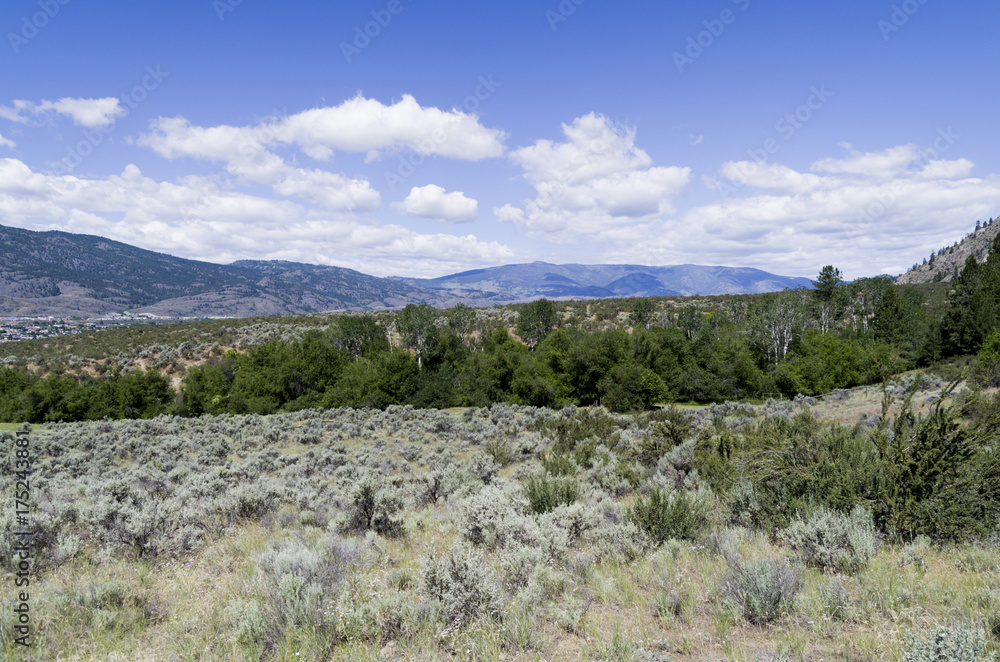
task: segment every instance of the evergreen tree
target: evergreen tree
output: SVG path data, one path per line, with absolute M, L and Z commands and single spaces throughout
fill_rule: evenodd
M 838 286 L 843 282 L 840 270 L 831 265 L 827 265 L 822 268 L 816 281 L 813 281 L 817 297 L 822 300 L 828 301 L 832 299 Z
M 833 322 L 840 315 L 841 299 L 839 295 L 843 281 L 840 270 L 831 265 L 827 265 L 822 268 L 817 280 L 813 282 L 815 289 L 815 294 L 818 304 L 818 314 L 820 325 L 820 330 L 825 333 L 829 330 Z
M 976 353 L 987 336 L 1000 325 L 1000 234 L 994 239 L 987 261 L 981 264 L 973 256 L 969 257 L 960 275 L 955 281 L 955 287 L 949 299 L 950 306 L 942 326 L 942 344 L 947 354 L 969 354 Z

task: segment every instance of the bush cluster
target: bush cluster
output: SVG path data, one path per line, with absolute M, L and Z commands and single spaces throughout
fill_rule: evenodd
M 821 507 L 806 519 L 798 519 L 780 534 L 781 539 L 798 553 L 807 565 L 849 573 L 853 573 L 863 569 L 878 550 L 879 542 L 870 510 L 858 504 L 847 516 Z

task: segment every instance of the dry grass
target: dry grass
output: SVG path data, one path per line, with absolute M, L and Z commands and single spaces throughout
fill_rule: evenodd
M 509 600 L 501 623 L 485 617 L 453 630 L 441 622 L 409 622 L 403 633 L 344 641 L 330 648 L 299 627 L 286 632 L 265 655 L 236 641 L 226 606 L 239 599 L 259 600 L 262 583 L 257 565 L 261 554 L 279 540 L 299 540 L 320 547 L 331 534 L 309 526 L 271 530 L 255 525 L 240 527 L 190 558 L 155 564 L 117 560 L 104 563 L 80 559 L 40 578 L 33 595 L 41 638 L 36 652 L 51 660 L 290 660 L 313 659 L 350 660 L 408 659 L 608 660 L 902 660 L 904 633 L 947 623 L 986 627 L 1000 612 L 1000 554 L 995 547 L 921 548 L 921 562 L 900 566 L 901 548 L 886 546 L 868 567 L 853 577 L 834 577 L 809 569 L 792 611 L 767 628 L 749 624 L 718 590 L 726 562 L 722 554 L 701 545 L 671 544 L 633 563 L 604 561 L 580 571 L 554 564 L 539 572 L 542 601 Z M 446 505 L 409 513 L 404 540 L 371 540 L 370 561 L 353 569 L 343 588 L 356 605 L 394 599 L 431 609 L 419 575 L 423 559 L 457 545 L 458 537 Z M 789 554 L 758 534 L 736 529 L 728 531 L 742 557 Z M 846 606 L 840 614 L 828 605 L 824 593 L 833 580 L 846 586 Z M 93 608 L 93 593 L 124 584 L 123 598 L 105 598 L 97 612 Z M 83 606 L 90 594 L 90 614 Z
M 866 568 L 849 577 L 802 569 L 802 586 L 789 610 L 767 626 L 751 625 L 723 591 L 728 556 L 746 559 L 793 559 L 793 553 L 762 532 L 736 528 L 719 529 L 695 543 L 670 541 L 634 559 L 601 556 L 592 545 L 579 543 L 533 568 L 526 586 L 503 586 L 503 610 L 499 617 L 480 615 L 460 624 L 447 621 L 424 587 L 426 559 L 439 558 L 463 543 L 455 503 L 445 500 L 429 505 L 412 504 L 404 514 L 405 536 L 391 540 L 370 534 L 346 540 L 332 529 L 301 524 L 297 506 L 289 504 L 265 522 L 235 526 L 190 556 L 152 561 L 108 556 L 89 548 L 73 561 L 32 578 L 32 622 L 40 636 L 30 659 L 159 661 L 190 660 L 372 660 L 613 660 L 643 662 L 659 660 L 903 660 L 905 633 L 945 625 L 1000 627 L 1000 550 L 995 546 L 884 546 Z M 354 545 L 360 552 L 322 599 L 322 613 L 304 622 L 276 622 L 278 579 L 263 568 L 262 556 L 277 546 L 299 544 L 320 554 L 332 543 Z M 881 391 L 859 389 L 813 407 L 818 417 L 853 424 L 864 414 L 881 414 Z M 10 611 L 0 612 L 5 659 L 20 659 L 10 645 Z M 503 579 L 503 548 L 484 554 L 484 564 Z M 277 448 L 282 455 L 304 454 L 312 448 L 293 441 Z M 517 462 L 502 469 L 500 477 L 513 478 L 527 467 Z M 387 438 L 386 457 L 398 458 L 399 445 Z M 347 441 L 348 451 L 364 448 L 363 442 Z M 476 450 L 463 447 L 456 455 L 465 456 Z M 420 444 L 425 454 L 436 446 Z

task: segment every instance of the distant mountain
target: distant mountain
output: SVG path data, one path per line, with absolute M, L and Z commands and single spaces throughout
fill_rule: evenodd
M 397 308 L 420 301 L 441 307 L 463 302 L 474 305 L 496 305 L 539 298 L 566 299 L 754 293 L 811 286 L 809 279 L 781 277 L 754 269 L 687 265 L 663 267 L 627 265 L 556 265 L 540 262 L 472 270 L 435 279 L 379 278 L 345 268 L 278 261 L 241 261 L 225 265 L 182 259 L 99 237 L 54 231 L 42 232 L 0 226 L 0 316 L 89 317 L 123 312 L 151 314 L 166 317 L 234 317 L 322 312 L 333 310 L 372 310 Z
M 0 315 L 81 317 L 124 311 L 169 316 L 237 317 L 242 316 L 305 313 L 339 309 L 372 309 L 400 307 L 409 303 L 436 299 L 433 294 L 398 281 L 370 276 L 350 269 L 285 262 L 240 261 L 227 266 L 178 258 L 98 237 L 60 232 L 38 232 L 0 226 Z
M 985 261 L 995 238 L 1000 232 L 1000 221 L 992 219 L 987 223 L 980 225 L 971 233 L 952 245 L 935 252 L 932 258 L 920 265 L 916 265 L 907 272 L 897 278 L 896 282 L 900 284 L 910 284 L 932 282 L 948 282 L 954 279 L 961 271 L 970 255 L 974 255 L 979 262 Z
M 473 270 L 434 279 L 401 279 L 412 286 L 433 290 L 446 291 L 458 296 L 482 293 L 498 299 L 521 300 L 543 297 L 554 299 L 621 297 L 674 296 L 758 293 L 813 286 L 809 279 L 777 276 L 757 269 L 709 266 L 685 265 L 659 267 L 632 265 L 584 265 L 578 264 L 556 265 L 543 262 L 535 262 Z

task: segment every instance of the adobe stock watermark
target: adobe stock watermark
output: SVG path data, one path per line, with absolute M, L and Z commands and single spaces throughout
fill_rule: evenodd
M 686 67 L 694 63 L 706 50 L 710 48 L 725 31 L 727 27 L 736 22 L 738 14 L 731 9 L 724 9 L 720 13 L 718 18 L 706 20 L 702 23 L 705 29 L 692 36 L 688 37 L 686 47 L 683 52 L 676 51 L 671 55 L 679 73 L 683 73 Z M 744 11 L 750 7 L 752 0 L 731 0 L 733 4 L 737 5 L 740 11 Z
M 894 179 L 885 191 L 881 191 L 874 196 L 874 200 L 859 210 L 855 227 L 859 231 L 864 229 L 886 214 L 902 195 L 907 192 L 902 180 Z M 936 137 L 931 145 L 922 150 L 919 157 L 913 161 L 918 167 L 918 171 L 923 169 L 933 161 L 938 159 L 944 154 L 961 138 L 961 134 L 956 134 L 949 125 L 948 129 L 938 128 Z
M 83 139 L 67 148 L 67 155 L 54 165 L 54 174 L 61 175 L 70 174 L 77 167 L 104 142 L 106 136 L 112 133 L 115 129 L 118 121 L 125 118 L 144 101 L 153 90 L 157 89 L 170 74 L 161 70 L 161 65 L 146 66 L 146 74 L 138 85 L 134 86 L 128 93 L 118 98 L 125 112 L 101 127 L 82 129 Z
M 740 177 L 730 183 L 718 182 L 716 189 L 724 199 L 745 185 L 758 169 L 768 163 L 769 158 L 777 153 L 785 143 L 794 137 L 834 95 L 824 84 L 810 87 L 810 93 L 806 100 L 793 111 L 786 114 L 774 124 L 774 130 L 781 139 L 772 136 L 764 141 L 760 147 L 748 149 L 747 153 L 753 163 L 739 162 L 737 166 Z
M 31 16 L 26 15 L 22 17 L 20 32 L 9 32 L 7 36 L 14 53 L 18 54 L 21 48 L 37 35 L 60 11 L 62 7 L 68 4 L 72 0 L 39 0 L 38 5 L 40 11 L 34 12 Z
M 578 7 L 583 4 L 587 0 L 562 0 L 555 10 L 546 10 L 545 17 L 549 24 L 552 31 L 556 31 L 559 24 L 567 21 L 569 17 L 573 15 Z
M 877 26 L 885 41 L 889 41 L 891 34 L 898 31 L 909 22 L 910 18 L 917 13 L 928 0 L 905 0 L 901 4 L 892 4 L 892 11 L 888 19 L 881 19 L 877 22 Z
M 213 0 L 213 6 L 220 21 L 224 21 L 227 14 L 234 12 L 236 8 L 242 4 L 243 0 Z
M 439 150 L 437 148 L 446 143 L 450 137 L 443 129 L 437 128 L 426 138 L 406 154 L 399 154 L 396 171 L 384 170 L 384 178 L 391 191 L 395 191 L 397 186 L 409 179 L 431 154 Z M 478 83 L 473 92 L 462 101 L 461 109 L 467 113 L 473 113 L 479 108 L 481 103 L 489 99 L 502 84 L 493 78 L 493 74 L 478 77 Z
M 385 8 L 380 10 L 373 10 L 369 13 L 373 19 L 361 25 L 355 26 L 351 43 L 343 41 L 338 45 L 348 64 L 382 34 L 382 31 L 390 25 L 394 17 L 402 13 L 405 7 L 401 0 L 389 0 Z

